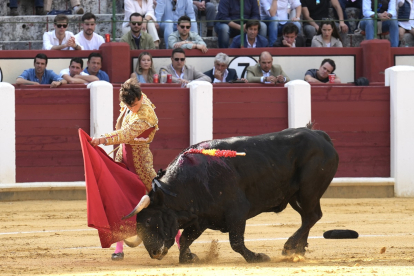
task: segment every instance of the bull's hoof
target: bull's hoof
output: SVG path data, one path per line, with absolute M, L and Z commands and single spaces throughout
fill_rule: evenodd
M 283 249 L 282 251 L 282 255 L 285 256 L 291 256 L 296 254 L 297 255 L 305 256 L 306 251 L 303 247 L 303 249 Z
M 250 260 L 247 261 L 250 263 L 255 263 L 268 262 L 270 261 L 270 257 L 265 254 L 261 253 L 256 253 L 254 257 Z
M 285 256 L 290 256 L 294 254 L 296 254 L 296 249 L 288 249 L 284 248 L 282 251 L 282 255 Z
M 199 260 L 198 256 L 196 254 L 192 253 L 191 253 L 190 249 L 187 249 L 185 253 L 181 255 L 180 253 L 180 255 L 179 262 L 183 264 L 194 263 L 198 262 Z

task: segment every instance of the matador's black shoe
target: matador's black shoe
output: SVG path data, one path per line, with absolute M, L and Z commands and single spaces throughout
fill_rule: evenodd
M 118 253 L 113 253 L 111 257 L 112 260 L 115 261 L 120 261 L 124 259 L 124 253 L 122 252 Z

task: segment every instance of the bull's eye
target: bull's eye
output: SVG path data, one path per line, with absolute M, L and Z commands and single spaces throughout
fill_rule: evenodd
M 149 227 L 150 226 L 151 218 L 148 218 L 146 222 L 146 226 Z

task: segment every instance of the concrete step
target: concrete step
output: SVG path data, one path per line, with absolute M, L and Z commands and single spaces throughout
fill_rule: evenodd
M 105 14 L 112 13 L 112 0 L 80 0 L 85 12 L 91 12 L 95 14 Z M 35 13 L 34 1 L 30 0 L 19 0 L 18 11 L 19 15 L 34 15 Z M 69 0 L 53 0 L 52 5 L 52 9 L 59 10 L 66 10 L 72 8 Z M 0 1 L 0 16 L 6 16 L 10 14 L 9 4 L 9 0 Z M 123 6 L 124 1 L 116 0 L 116 13 L 124 13 Z
M 9 16 L 0 17 L 0 41 L 4 42 L 15 41 L 31 41 L 42 40 L 44 32 L 51 30 L 54 28 L 53 22 L 54 16 L 29 16 L 31 17 L 19 16 L 13 17 Z M 112 21 L 111 23 L 112 14 L 99 14 L 97 17 L 97 26 L 95 32 L 103 36 L 107 33 L 112 34 Z M 69 15 L 69 25 L 67 30 L 72 32 L 75 34 L 81 31 L 81 16 L 77 15 Z M 116 14 L 116 20 L 121 22 L 116 22 L 116 37 L 121 37 L 122 33 L 122 23 L 124 15 L 122 14 Z

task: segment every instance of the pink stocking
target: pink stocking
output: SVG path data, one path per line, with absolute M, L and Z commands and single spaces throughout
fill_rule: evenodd
M 123 241 L 120 241 L 116 243 L 116 248 L 114 253 L 116 254 L 118 253 L 122 253 L 123 251 Z
M 178 249 L 180 249 L 180 245 L 179 241 L 181 236 L 180 230 L 179 229 L 175 238 L 176 244 L 177 242 Z

